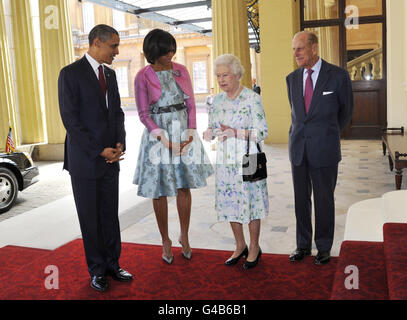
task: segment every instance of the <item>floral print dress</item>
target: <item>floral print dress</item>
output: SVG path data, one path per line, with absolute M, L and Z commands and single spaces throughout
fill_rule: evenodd
M 267 179 L 255 182 L 243 182 L 242 175 L 242 158 L 247 148 L 247 141 L 234 138 L 229 138 L 223 142 L 218 139 L 217 145 L 216 166 L 216 197 L 215 204 L 218 217 L 218 221 L 239 222 L 237 223 L 248 224 L 253 220 L 265 218 L 268 214 L 269 208 L 267 185 Z M 256 135 L 256 139 L 260 146 L 262 141 L 268 136 L 268 129 L 264 111 L 262 106 L 261 97 L 250 89 L 245 87 L 235 100 L 230 100 L 224 92 L 217 94 L 209 111 L 209 125 L 213 130 L 215 135 L 219 135 L 221 131 L 221 124 L 237 129 L 251 130 Z M 250 146 L 249 153 L 258 153 L 255 141 L 251 141 Z
M 157 199 L 163 196 L 176 196 L 178 193 L 178 189 L 185 188 L 190 189 L 201 188 L 207 185 L 206 180 L 214 171 L 199 136 L 195 130 L 193 130 L 193 141 L 190 145 L 187 154 L 183 156 L 175 156 L 160 142 L 148 132 L 147 128 L 145 128 L 141 141 L 136 169 L 133 180 L 134 184 L 138 185 L 138 189 L 137 194 L 143 197 Z M 172 71 L 160 71 L 156 72 L 161 84 L 162 93 L 158 101 L 149 107 L 151 112 L 150 116 L 155 123 L 163 130 L 169 140 L 173 142 L 179 142 L 188 140 L 189 134 L 187 109 L 164 113 L 156 113 L 161 108 L 176 104 L 184 103 L 185 95 L 175 80 Z

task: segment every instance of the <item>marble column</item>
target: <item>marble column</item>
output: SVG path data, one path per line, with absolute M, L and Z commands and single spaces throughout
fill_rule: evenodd
M 186 64 L 186 52 L 185 47 L 177 47 L 176 58 L 176 62 L 185 66 Z
M 261 93 L 270 133 L 266 141 L 268 143 L 288 143 L 288 134 L 291 121 L 291 112 L 287 95 L 286 80 L 286 76 L 297 68 L 292 51 L 292 38 L 300 29 L 300 14 L 299 1 L 275 0 L 259 0 L 260 33 L 261 45 Z
M 251 73 L 250 50 L 248 31 L 248 20 L 246 2 L 242 0 L 212 0 L 212 13 L 213 35 L 213 58 L 215 59 L 220 55 L 229 53 L 235 55 L 240 59 L 242 64 L 245 69 L 245 73 L 242 79 L 241 83 L 251 89 Z M 217 83 L 215 89 L 218 93 L 219 89 Z
M 48 145 L 40 146 L 39 159 L 56 160 L 62 157 L 63 153 L 63 145 L 65 138 L 65 130 L 59 113 L 58 92 L 58 77 L 61 69 L 74 61 L 74 53 L 71 26 L 69 18 L 69 9 L 67 0 L 39 0 L 40 29 L 41 33 L 41 49 L 43 65 L 44 96 L 45 104 L 45 114 Z

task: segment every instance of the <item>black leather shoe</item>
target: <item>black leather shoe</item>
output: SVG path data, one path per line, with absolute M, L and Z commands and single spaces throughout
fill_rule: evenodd
M 109 275 L 115 280 L 117 281 L 126 282 L 130 281 L 134 278 L 133 277 L 130 273 L 125 270 L 121 268 L 116 269 L 118 270 L 110 270 L 106 273 Z
M 248 255 L 248 250 L 247 245 L 246 247 L 241 253 L 238 257 L 234 258 L 229 258 L 229 259 L 225 261 L 225 265 L 232 266 L 230 265 L 234 265 L 242 258 L 240 257 L 245 257 L 245 259 Z
M 109 287 L 109 283 L 106 277 L 104 276 L 92 276 L 91 279 L 91 287 L 96 290 L 101 292 L 105 292 Z
M 315 258 L 314 263 L 317 265 L 324 265 L 328 263 L 329 263 L 330 259 L 330 251 L 318 251 L 318 252 Z
M 311 249 L 298 248 L 289 256 L 289 260 L 292 262 L 295 262 L 303 260 L 305 257 L 306 256 L 310 256 L 311 254 Z
M 246 260 L 245 263 L 244 262 L 243 267 L 245 270 L 255 267 L 257 265 L 262 253 L 261 249 L 259 247 L 259 251 L 255 261 L 251 261 L 253 262 Z

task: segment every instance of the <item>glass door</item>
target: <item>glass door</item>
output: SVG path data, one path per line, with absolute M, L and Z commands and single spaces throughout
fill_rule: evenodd
M 386 49 L 385 42 L 386 33 L 385 0 L 301 0 L 301 29 L 315 32 L 319 39 L 319 50 L 321 58 L 348 71 L 352 82 L 355 101 L 354 113 L 350 125 L 343 131 L 342 138 L 380 139 L 383 127 L 387 126 L 386 103 Z

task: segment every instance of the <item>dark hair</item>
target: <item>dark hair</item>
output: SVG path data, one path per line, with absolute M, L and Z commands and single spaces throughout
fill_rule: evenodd
M 158 58 L 167 54 L 170 52 L 176 52 L 177 47 L 175 38 L 168 32 L 161 29 L 154 29 L 148 33 L 144 39 L 143 46 L 143 51 L 146 58 L 149 63 L 154 64 Z
M 90 32 L 88 37 L 89 41 L 89 46 L 91 46 L 96 38 L 99 38 L 102 42 L 106 42 L 108 40 L 112 38 L 112 34 L 115 34 L 119 36 L 119 35 L 118 31 L 111 27 L 107 25 L 103 24 L 96 25 Z

